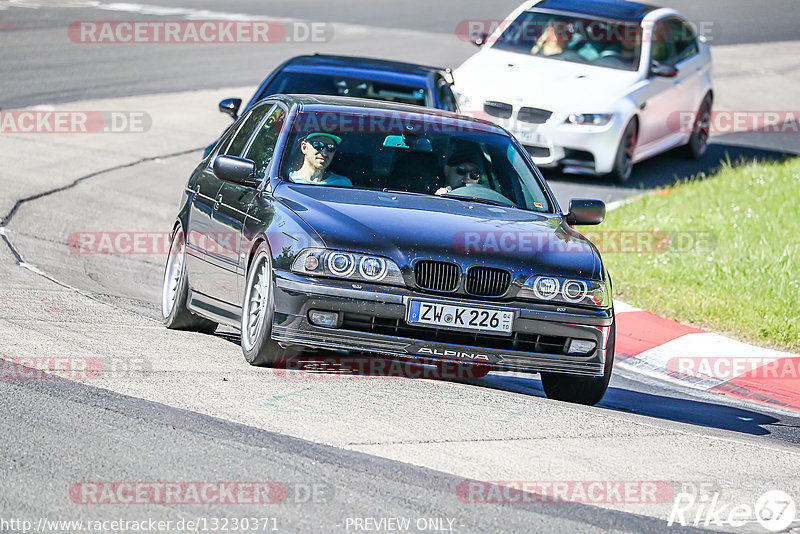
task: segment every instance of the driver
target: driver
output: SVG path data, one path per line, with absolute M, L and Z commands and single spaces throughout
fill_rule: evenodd
M 301 168 L 289 173 L 289 178 L 292 182 L 304 184 L 324 185 L 344 187 L 353 187 L 350 179 L 327 170 L 334 158 L 338 145 L 342 142 L 341 138 L 333 134 L 322 132 L 311 132 L 300 140 L 300 149 L 304 157 Z
M 562 23 L 550 22 L 545 28 L 542 34 L 537 40 L 532 48 L 530 54 L 535 55 L 540 54 L 545 56 L 549 56 L 561 54 L 567 50 L 567 46 L 572 36 L 570 29 Z

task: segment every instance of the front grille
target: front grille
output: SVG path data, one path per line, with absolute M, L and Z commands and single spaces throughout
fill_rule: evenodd
M 452 292 L 457 289 L 460 275 L 460 268 L 456 264 L 438 261 L 427 260 L 423 260 L 416 263 L 414 270 L 415 278 L 417 286 L 423 289 L 445 292 Z
M 506 118 L 511 118 L 513 107 L 509 104 L 501 102 L 489 101 L 484 102 L 484 111 L 488 114 L 495 117 L 507 119 Z
M 565 354 L 569 338 L 558 336 L 549 336 L 537 334 L 528 334 L 516 332 L 509 336 L 502 336 L 484 332 L 461 332 L 446 328 L 429 328 L 410 325 L 400 319 L 381 318 L 363 314 L 343 313 L 342 330 L 347 330 L 414 339 L 421 341 L 428 341 L 483 348 L 524 352 L 552 354 Z
M 519 111 L 517 116 L 518 120 L 525 122 L 536 124 L 543 124 L 549 119 L 552 114 L 551 111 L 536 108 L 526 107 L 522 107 Z
M 488 267 L 480 267 L 476 266 L 469 269 L 466 279 L 465 287 L 465 291 L 469 294 L 477 296 L 498 297 L 506 293 L 511 281 L 511 274 L 505 270 Z

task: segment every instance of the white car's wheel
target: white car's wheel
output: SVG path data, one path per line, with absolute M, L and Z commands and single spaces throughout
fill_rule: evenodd
M 685 154 L 692 159 L 697 160 L 701 159 L 707 151 L 710 133 L 711 110 L 712 104 L 712 96 L 709 94 L 705 96 L 696 116 L 691 135 L 688 142 L 684 147 Z
M 614 166 L 610 174 L 613 180 L 619 183 L 627 182 L 632 173 L 634 154 L 638 138 L 638 122 L 633 118 L 626 126 L 622 136 L 620 142 L 615 159 Z

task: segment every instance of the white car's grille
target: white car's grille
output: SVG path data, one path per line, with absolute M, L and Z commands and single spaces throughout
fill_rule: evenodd
M 552 116 L 552 112 L 547 110 L 529 107 L 522 107 L 518 112 L 517 116 L 518 120 L 525 122 L 536 124 L 543 124 Z
M 484 104 L 484 111 L 488 114 L 495 117 L 506 119 L 511 117 L 513 109 L 512 105 L 506 103 L 493 101 L 486 101 Z

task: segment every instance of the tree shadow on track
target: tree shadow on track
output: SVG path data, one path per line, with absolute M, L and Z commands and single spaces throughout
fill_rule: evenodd
M 519 373 L 488 373 L 488 368 L 479 366 L 413 361 L 354 352 L 321 350 L 306 351 L 301 357 L 278 361 L 273 371 L 294 378 L 325 378 L 344 377 L 420 379 L 441 380 L 521 394 L 541 398 L 546 398 L 538 375 L 526 375 Z M 720 403 L 686 398 L 688 391 L 674 395 L 660 395 L 612 385 L 598 407 L 614 411 L 624 412 L 677 422 L 759 436 L 772 434 L 774 429 L 764 428 L 770 425 L 792 428 L 800 426 L 800 419 L 787 415 L 781 419 L 757 411 L 757 406 L 747 409 L 725 403 L 726 397 L 720 397 Z M 221 331 L 214 335 L 235 344 L 239 345 L 239 336 L 237 332 Z
M 671 186 L 683 180 L 714 176 L 726 162 L 736 166 L 754 161 L 763 162 L 772 162 L 781 161 L 797 156 L 788 152 L 776 151 L 722 143 L 711 143 L 704 157 L 699 161 L 690 160 L 681 156 L 677 149 L 636 164 L 631 179 L 624 184 L 614 184 L 608 177 L 600 176 L 564 174 L 554 171 L 545 171 L 547 180 L 557 183 L 561 182 L 615 188 L 638 189 L 651 189 Z
M 774 416 L 754 411 L 758 408 L 748 409 L 726 404 L 672 396 L 659 395 L 613 386 L 608 389 L 604 398 L 597 406 L 601 408 L 712 428 L 754 435 L 771 435 L 772 431 L 764 427 L 783 422 Z M 481 381 L 469 381 L 470 384 L 544 398 L 545 396 L 540 380 L 536 376 L 526 377 L 498 373 L 490 375 Z

